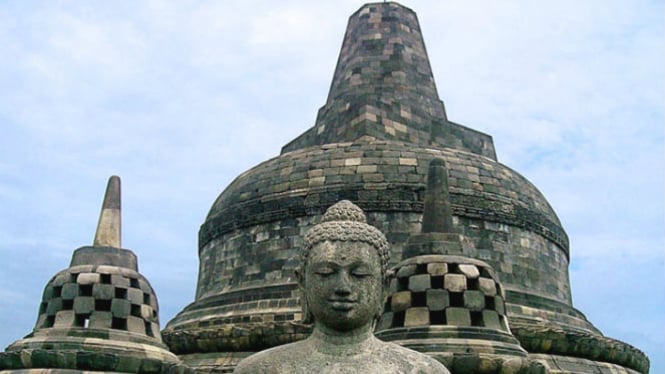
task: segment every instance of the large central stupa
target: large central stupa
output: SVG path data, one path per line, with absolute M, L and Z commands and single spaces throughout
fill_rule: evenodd
M 515 171 L 497 161 L 492 137 L 449 120 L 437 90 L 415 12 L 394 2 L 366 4 L 350 17 L 327 101 L 319 111 L 315 125 L 283 147 L 281 154 L 239 175 L 217 198 L 199 232 L 199 272 L 196 299 L 169 322 L 162 334 L 166 343 L 185 363 L 201 371 L 220 372 L 231 370 L 241 359 L 258 350 L 304 338 L 311 327 L 300 322 L 302 315 L 294 272 L 296 257 L 306 231 L 320 220 L 325 209 L 341 199 L 351 200 L 367 213 L 368 222 L 384 232 L 392 245 L 393 266 L 400 262 L 409 238 L 421 232 L 428 168 L 432 159 L 442 159 L 446 166 L 449 201 L 453 215 L 452 226 L 473 249 L 471 258 L 454 266 L 472 266 L 487 274 L 486 282 L 501 282 L 508 325 L 498 325 L 503 334 L 515 336 L 514 350 L 556 373 L 648 373 L 648 361 L 642 353 L 626 344 L 603 336 L 572 304 L 568 270 L 570 257 L 568 238 L 552 207 L 534 185 Z M 474 352 L 471 348 L 463 357 L 472 360 Z M 420 328 L 421 338 L 427 338 L 427 329 Z

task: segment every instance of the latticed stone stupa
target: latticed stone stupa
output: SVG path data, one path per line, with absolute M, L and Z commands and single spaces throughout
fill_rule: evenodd
M 296 257 L 306 231 L 320 220 L 324 210 L 343 198 L 354 202 L 367 213 L 368 221 L 385 233 L 392 245 L 393 264 L 401 263 L 397 270 L 404 294 L 393 296 L 390 322 L 381 321 L 385 338 L 408 343 L 426 352 L 453 351 L 446 360 L 461 359 L 458 372 L 499 372 L 501 364 L 513 359 L 538 363 L 552 372 L 647 373 L 649 364 L 644 354 L 631 346 L 604 336 L 572 304 L 569 279 L 569 243 L 558 217 L 543 195 L 524 177 L 497 161 L 491 136 L 450 121 L 438 94 L 415 12 L 401 5 L 390 2 L 366 4 L 350 17 L 328 98 L 318 115 L 314 126 L 283 147 L 281 154 L 241 174 L 218 196 L 199 232 L 199 276 L 195 300 L 170 321 L 162 335 L 172 351 L 197 370 L 218 372 L 232 369 L 239 360 L 256 351 L 306 337 L 311 327 L 300 322 L 302 315 L 294 272 Z M 445 162 L 447 203 L 452 215 L 444 230 L 428 228 L 423 220 L 428 166 L 434 158 Z M 457 258 L 451 253 L 423 260 L 419 249 L 437 247 L 458 248 Z M 427 292 L 456 294 L 425 312 Z M 459 284 L 434 285 L 445 269 Z M 455 326 L 438 339 L 430 325 Z M 434 217 L 445 217 L 440 204 L 428 204 Z M 507 364 L 513 370 L 531 370 L 536 366 Z M 407 284 L 415 277 L 424 283 L 411 290 Z M 458 345 L 450 344 L 452 330 L 457 332 Z M 414 338 L 428 341 L 427 345 L 412 344 Z M 473 335 L 473 327 L 487 334 Z M 465 296 L 462 289 L 475 291 Z M 474 338 L 473 345 L 462 342 Z
M 364 5 L 350 17 L 328 98 L 319 112 L 314 126 L 283 147 L 281 154 L 241 174 L 216 198 L 199 233 L 199 272 L 195 300 L 170 321 L 160 335 L 156 297 L 147 280 L 138 273 L 136 255 L 120 246 L 119 181 L 113 177 L 110 183 L 111 198 L 106 199 L 94 245 L 75 250 L 70 267 L 57 274 L 46 286 L 35 330 L 0 354 L 1 373 L 96 371 L 132 373 L 155 372 L 231 372 L 240 360 L 257 351 L 305 338 L 312 328 L 304 322 L 294 270 L 306 231 L 320 222 L 326 209 L 341 200 L 349 200 L 366 212 L 367 222 L 382 231 L 390 242 L 395 277 L 375 335 L 430 355 L 445 363 L 453 373 L 648 373 L 648 359 L 639 349 L 602 335 L 572 304 L 569 276 L 569 242 L 562 225 L 544 196 L 524 177 L 498 161 L 491 136 L 450 121 L 438 95 L 416 14 L 411 10 L 392 1 Z
M 109 180 L 93 245 L 81 247 L 75 250 L 69 267 L 57 273 L 45 287 L 36 325 L 32 333 L 10 345 L 4 353 L 0 353 L 0 373 L 74 373 L 109 372 L 132 373 L 192 373 L 163 343 L 160 333 L 157 298 L 149 282 L 138 271 L 137 256 L 130 250 L 121 248 L 121 217 L 120 180 L 116 175 Z

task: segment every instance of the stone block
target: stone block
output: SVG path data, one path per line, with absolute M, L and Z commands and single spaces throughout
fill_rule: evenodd
M 465 308 L 460 308 L 452 307 L 445 310 L 446 316 L 447 325 L 458 326 L 471 326 L 471 322 L 470 311 Z
M 127 331 L 141 334 L 145 334 L 145 321 L 141 318 L 132 316 L 128 316 L 130 317 L 127 317 Z
M 120 299 L 113 299 L 111 305 L 111 312 L 114 317 L 119 318 L 124 318 L 130 315 L 131 304 L 128 300 Z
M 503 330 L 502 323 L 501 325 L 500 318 L 497 312 L 489 310 L 483 310 L 482 313 L 482 317 L 483 323 L 485 327 L 499 330 Z
M 445 274 L 444 277 L 444 288 L 450 292 L 462 292 L 467 289 L 467 281 L 465 276 L 460 274 Z
M 111 277 L 111 284 L 112 284 L 118 287 L 122 287 L 129 288 L 130 286 L 130 279 L 126 277 L 119 274 L 112 274 Z
M 495 300 L 494 302 L 495 306 L 495 310 L 501 315 L 505 315 L 506 314 L 505 309 L 505 303 L 503 298 L 499 296 L 495 296 L 494 298 Z
M 429 263 L 427 266 L 427 271 L 430 275 L 434 276 L 441 275 L 445 275 L 448 271 L 448 267 L 447 263 Z
M 391 302 L 391 311 L 394 312 L 404 311 L 411 306 L 411 298 L 412 296 L 410 291 L 401 291 L 403 292 L 398 292 L 392 295 Z
M 377 325 L 376 330 L 379 331 L 385 330 L 392 327 L 393 319 L 393 313 L 391 312 L 385 312 L 387 313 L 383 313 Z
M 49 300 L 46 310 L 46 314 L 50 316 L 54 316 L 58 311 L 62 310 L 62 299 L 60 298 L 56 298 Z
M 448 291 L 440 289 L 428 289 L 426 292 L 426 300 L 427 306 L 429 310 L 436 311 L 442 310 L 449 306 L 449 298 Z
M 480 291 L 474 291 L 468 290 L 464 292 L 463 296 L 464 302 L 464 306 L 472 311 L 480 311 L 484 309 L 485 305 L 485 298 L 484 294 Z
M 105 300 L 112 300 L 115 296 L 115 287 L 110 284 L 93 284 L 93 295 L 96 299 Z
M 141 317 L 146 320 L 152 320 L 153 318 L 153 309 L 152 307 L 148 305 L 142 304 L 140 308 L 141 312 Z
M 420 326 L 425 326 L 430 324 L 429 315 L 429 309 L 424 307 L 417 307 L 415 308 L 410 308 L 406 310 L 404 324 L 405 327 Z
M 68 272 L 63 272 L 56 275 L 51 283 L 52 283 L 53 286 L 61 286 L 71 281 L 71 274 Z
M 59 327 L 61 328 L 74 326 L 75 322 L 75 312 L 72 310 L 63 310 L 56 313 L 53 327 Z
M 111 312 L 104 312 L 96 311 L 91 314 L 89 322 L 89 328 L 111 328 L 112 324 L 112 320 L 113 316 Z
M 152 289 L 149 283 L 144 279 L 139 278 L 138 280 L 139 282 L 139 288 L 143 291 L 147 293 L 152 293 Z
M 94 297 L 78 297 L 74 299 L 73 307 L 75 314 L 89 314 L 94 310 L 95 306 L 95 301 Z
M 78 296 L 79 291 L 79 287 L 78 284 L 74 283 L 67 283 L 62 286 L 61 297 L 65 300 L 71 300 Z
M 127 289 L 127 298 L 132 304 L 136 304 L 139 305 L 143 304 L 143 291 L 139 289 L 135 288 L 131 288 Z
M 480 289 L 485 295 L 490 296 L 495 296 L 496 294 L 496 285 L 495 281 L 489 278 L 481 277 L 479 279 L 479 287 Z
M 420 274 L 418 275 L 414 275 L 409 278 L 408 287 L 411 291 L 416 292 L 422 292 L 426 290 L 431 288 L 431 280 L 429 274 Z
M 480 273 L 477 267 L 478 266 L 467 264 L 460 264 L 458 267 L 461 273 L 465 275 L 467 278 L 471 279 L 475 279 L 479 277 Z
M 76 282 L 79 284 L 86 285 L 91 284 L 95 284 L 100 282 L 100 274 L 96 273 L 80 273 L 77 277 Z
M 397 278 L 401 278 L 408 277 L 415 274 L 417 266 L 414 264 L 410 265 L 403 266 L 397 271 L 396 276 Z

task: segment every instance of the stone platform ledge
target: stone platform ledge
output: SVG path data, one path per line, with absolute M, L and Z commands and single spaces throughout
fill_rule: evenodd
M 234 369 L 242 360 L 256 352 L 251 351 L 247 352 L 221 352 L 209 353 L 180 355 L 179 358 L 188 366 L 193 369 L 198 373 L 232 373 Z
M 505 356 L 501 355 L 469 353 L 463 354 L 455 354 L 448 352 L 428 352 L 427 354 L 433 357 L 442 363 L 450 370 L 451 374 L 466 374 L 470 373 L 479 374 L 547 374 L 549 373 L 544 365 L 527 357 Z
M 565 330 L 560 326 L 549 323 L 536 324 L 523 322 L 518 320 L 511 320 L 510 325 L 512 333 L 520 342 L 521 346 L 530 353 L 541 353 L 551 355 L 576 357 L 593 361 L 598 361 L 621 366 L 625 368 L 632 369 L 643 374 L 648 374 L 650 363 L 648 357 L 640 350 L 624 342 L 610 338 L 581 331 Z
M 89 373 L 106 373 L 177 374 L 194 374 L 197 372 L 180 363 L 166 362 L 158 359 L 143 357 L 133 357 L 117 353 L 109 353 L 102 351 L 96 352 L 81 350 L 30 349 L 0 353 L 0 374 L 19 374 L 54 373 L 60 374 Z
M 193 353 L 240 351 L 257 351 L 276 346 L 301 340 L 309 336 L 312 330 L 312 325 L 290 321 L 288 322 L 266 322 L 227 324 L 209 329 L 166 329 L 161 332 L 163 340 L 172 352 L 178 355 Z
M 599 374 L 638 374 L 640 372 L 614 364 L 589 360 L 580 358 L 542 354 L 531 354 L 530 358 L 543 364 L 548 369 L 548 373 L 553 374 L 586 374 L 590 373 Z

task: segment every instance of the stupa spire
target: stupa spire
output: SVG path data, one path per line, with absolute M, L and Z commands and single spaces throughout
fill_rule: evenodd
M 121 248 L 121 185 L 119 176 L 111 176 L 108 182 L 101 210 L 93 244 L 93 246 L 100 246 Z
M 445 163 L 442 159 L 436 158 L 429 163 L 427 182 L 427 187 L 424 205 L 422 228 L 422 233 L 431 233 L 435 232 L 442 233 L 453 233 L 452 212 L 448 189 L 448 178 Z
M 314 127 L 283 147 L 282 153 L 310 146 L 344 142 L 352 142 L 364 137 L 381 140 L 406 142 L 424 146 L 442 146 L 464 150 L 492 158 L 496 158 L 491 137 L 487 135 L 448 121 L 443 103 L 439 98 L 431 67 L 416 14 L 410 9 L 394 2 L 367 3 L 350 17 L 326 103 L 319 111 Z

